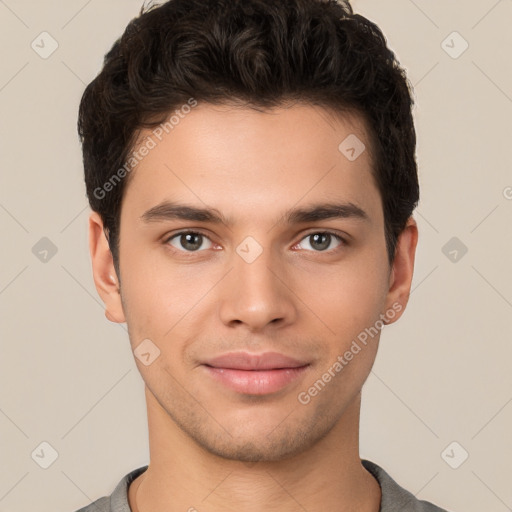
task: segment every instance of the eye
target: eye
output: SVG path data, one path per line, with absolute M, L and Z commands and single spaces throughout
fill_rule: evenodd
M 338 248 L 344 245 L 346 245 L 346 241 L 339 235 L 333 232 L 327 231 L 320 232 L 311 233 L 306 236 L 301 240 L 310 240 L 309 246 L 316 252 L 330 252 L 337 249 L 336 248 L 327 250 L 331 245 L 334 239 L 340 242 Z
M 210 242 L 210 246 L 205 248 L 211 248 L 211 242 L 206 235 L 199 232 L 189 231 L 184 231 L 175 234 L 168 238 L 167 237 L 166 243 L 169 243 L 173 248 L 183 252 L 198 252 L 204 241 L 207 240 Z

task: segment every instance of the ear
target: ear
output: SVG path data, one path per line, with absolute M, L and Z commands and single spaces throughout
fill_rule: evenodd
M 411 216 L 408 220 L 404 229 L 398 237 L 396 250 L 390 274 L 389 283 L 389 288 L 385 302 L 386 310 L 383 312 L 386 316 L 385 324 L 389 324 L 395 322 L 402 314 L 408 302 L 413 275 L 415 256 L 418 237 L 418 231 L 416 222 Z
M 118 277 L 115 270 L 113 259 L 104 230 L 103 222 L 100 216 L 97 212 L 92 212 L 89 218 L 89 246 L 93 272 L 93 276 L 96 288 L 101 298 L 105 305 L 105 315 L 108 320 L 118 323 L 123 323 L 126 321 L 122 305 Z

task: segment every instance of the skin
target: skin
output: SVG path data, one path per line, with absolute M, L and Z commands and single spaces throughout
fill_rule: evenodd
M 381 198 L 371 173 L 371 155 L 367 148 L 355 161 L 349 161 L 337 147 L 351 133 L 369 145 L 363 122 L 356 116 L 335 116 L 316 106 L 294 104 L 265 112 L 240 107 L 199 104 L 139 163 L 130 178 L 122 203 L 120 230 L 120 277 L 116 274 L 99 214 L 90 214 L 89 237 L 95 284 L 111 321 L 127 323 L 132 351 L 146 338 L 159 348 L 160 356 L 147 366 L 134 358 L 145 384 L 149 431 L 150 467 L 129 486 L 129 501 L 133 512 L 216 511 L 343 511 L 378 512 L 382 493 L 377 481 L 361 464 L 359 453 L 359 423 L 362 388 L 377 355 L 380 332 L 305 406 L 298 401 L 298 394 L 309 389 L 350 347 L 353 340 L 395 306 L 394 322 L 401 316 L 409 298 L 418 233 L 412 216 L 400 236 L 393 265 L 388 265 Z M 229 351 L 265 352 L 274 351 L 311 363 L 301 376 L 276 393 L 261 396 L 239 393 L 212 379 L 200 362 Z M 215 208 L 231 221 L 230 225 L 185 220 L 142 221 L 142 214 L 166 199 L 201 207 Z M 326 201 L 351 202 L 366 212 L 369 219 L 339 218 L 289 225 L 283 222 L 284 211 Z M 235 251 L 248 235 L 254 238 L 264 251 L 250 264 Z M 169 240 L 172 235 L 189 229 L 206 235 L 193 241 L 200 250 L 193 251 L 179 236 Z M 348 243 L 332 238 L 323 246 L 310 235 L 328 230 L 338 232 Z M 142 130 L 139 141 L 152 133 Z

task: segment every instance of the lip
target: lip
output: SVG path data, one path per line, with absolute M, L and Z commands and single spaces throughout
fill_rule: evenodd
M 284 388 L 304 375 L 310 363 L 292 358 L 276 352 L 268 352 L 260 354 L 252 354 L 245 352 L 237 352 L 224 354 L 209 360 L 202 365 L 212 378 L 238 393 L 256 395 L 264 395 L 274 393 Z
M 269 370 L 289 368 L 297 368 L 307 365 L 308 361 L 301 361 L 277 352 L 267 352 L 259 354 L 253 354 L 246 352 L 230 352 L 206 361 L 204 364 L 212 367 L 229 369 L 244 370 Z

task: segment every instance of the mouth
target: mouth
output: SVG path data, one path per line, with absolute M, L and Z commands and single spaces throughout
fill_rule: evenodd
M 273 352 L 269 352 L 261 354 L 250 354 L 246 352 L 235 352 L 221 355 L 202 364 L 209 376 L 218 382 L 238 393 L 256 395 L 264 395 L 277 392 L 294 382 L 304 375 L 311 363 Z

